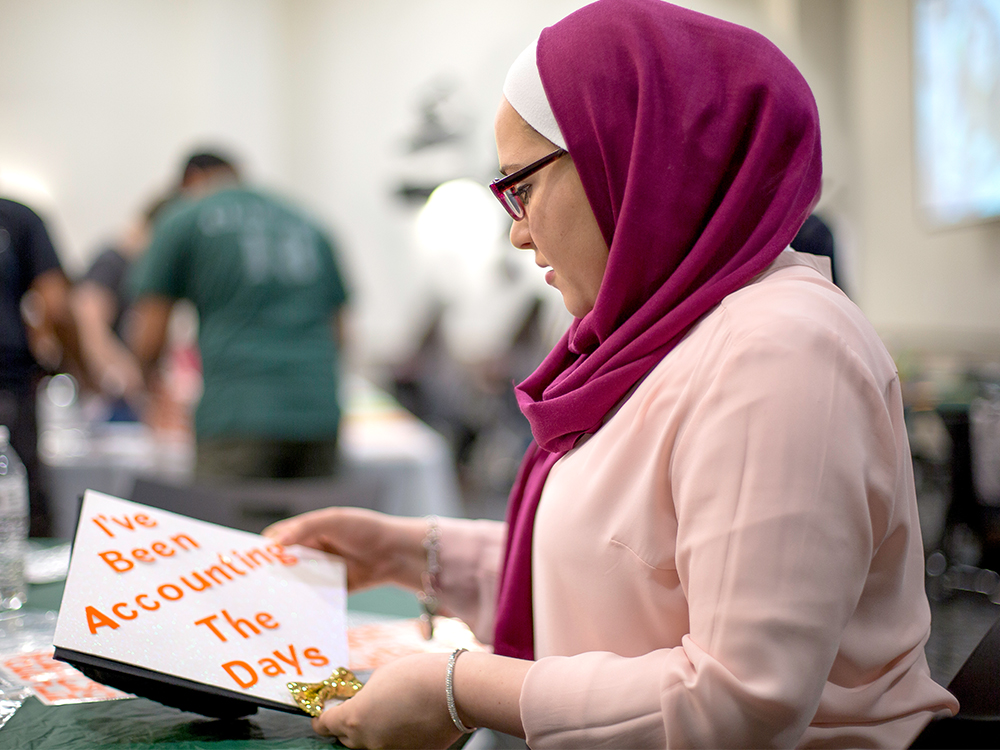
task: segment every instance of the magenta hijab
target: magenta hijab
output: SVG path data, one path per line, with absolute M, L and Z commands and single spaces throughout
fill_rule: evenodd
M 535 56 L 543 88 L 611 254 L 593 310 L 575 322 L 534 373 L 515 389 L 518 401 L 536 439 L 525 455 L 509 500 L 506 555 L 500 581 L 494 643 L 495 653 L 534 659 L 531 578 L 531 546 L 535 513 L 549 469 L 583 435 L 597 431 L 610 411 L 659 363 L 702 316 L 765 269 L 791 241 L 819 198 L 821 171 L 819 119 L 812 93 L 795 66 L 766 38 L 746 28 L 656 0 L 598 0 L 542 31 Z

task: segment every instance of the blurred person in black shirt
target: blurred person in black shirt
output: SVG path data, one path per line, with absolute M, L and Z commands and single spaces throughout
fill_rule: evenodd
M 9 428 L 12 446 L 26 466 L 29 481 L 30 535 L 38 537 L 50 536 L 50 518 L 41 480 L 37 446 L 36 387 L 45 370 L 39 360 L 42 354 L 47 368 L 54 371 L 64 363 L 80 363 L 76 328 L 69 306 L 70 284 L 63 270 L 44 223 L 33 210 L 17 202 L 0 198 L 0 422 Z

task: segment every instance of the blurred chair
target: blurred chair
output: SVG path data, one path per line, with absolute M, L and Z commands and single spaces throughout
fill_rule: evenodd
M 960 710 L 956 716 L 932 721 L 912 744 L 912 748 L 1000 748 L 1000 619 L 998 619 L 982 639 L 948 685 L 948 689 L 960 701 Z
M 956 591 L 971 591 L 984 594 L 995 603 L 1000 603 L 1000 479 L 996 468 L 1000 458 L 1000 401 L 995 393 L 989 400 L 981 398 L 939 404 L 935 409 L 950 436 L 951 452 L 949 460 L 948 503 L 940 538 L 930 548 L 927 555 L 928 591 L 934 597 L 945 597 Z
M 333 506 L 349 506 L 376 509 L 384 493 L 383 483 L 376 476 L 349 476 L 334 479 L 260 480 L 238 480 L 214 483 L 173 484 L 146 478 L 137 478 L 131 496 L 132 501 L 213 523 L 258 534 L 271 523 L 308 511 Z

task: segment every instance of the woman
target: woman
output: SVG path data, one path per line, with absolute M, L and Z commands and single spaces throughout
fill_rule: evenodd
M 923 588 L 921 541 L 895 365 L 862 314 L 825 276 L 819 260 L 785 250 L 818 198 L 821 168 L 818 117 L 809 88 L 790 62 L 765 39 L 746 29 L 654 0 L 599 0 L 548 28 L 510 70 L 494 126 L 503 179 L 493 188 L 512 215 L 511 243 L 531 252 L 576 319 L 563 339 L 516 393 L 535 436 L 513 490 L 507 523 L 449 520 L 430 533 L 432 576 L 426 575 L 421 522 L 333 508 L 293 519 L 270 530 L 274 538 L 334 551 L 348 559 L 350 587 L 392 582 L 418 589 L 429 576 L 444 608 L 466 620 L 496 653 L 409 656 L 377 671 L 358 696 L 318 717 L 315 728 L 352 746 L 447 746 L 463 727 L 485 726 L 527 738 L 530 747 L 906 746 L 934 714 L 954 713 L 958 704 L 930 677 L 923 651 L 931 620 Z

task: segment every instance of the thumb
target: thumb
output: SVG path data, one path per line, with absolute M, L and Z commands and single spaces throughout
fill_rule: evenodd
M 348 728 L 343 703 L 324 709 L 321 715 L 312 719 L 312 728 L 318 735 L 335 738 L 338 742 L 347 747 L 359 747 L 351 739 L 349 735 L 353 734 Z

